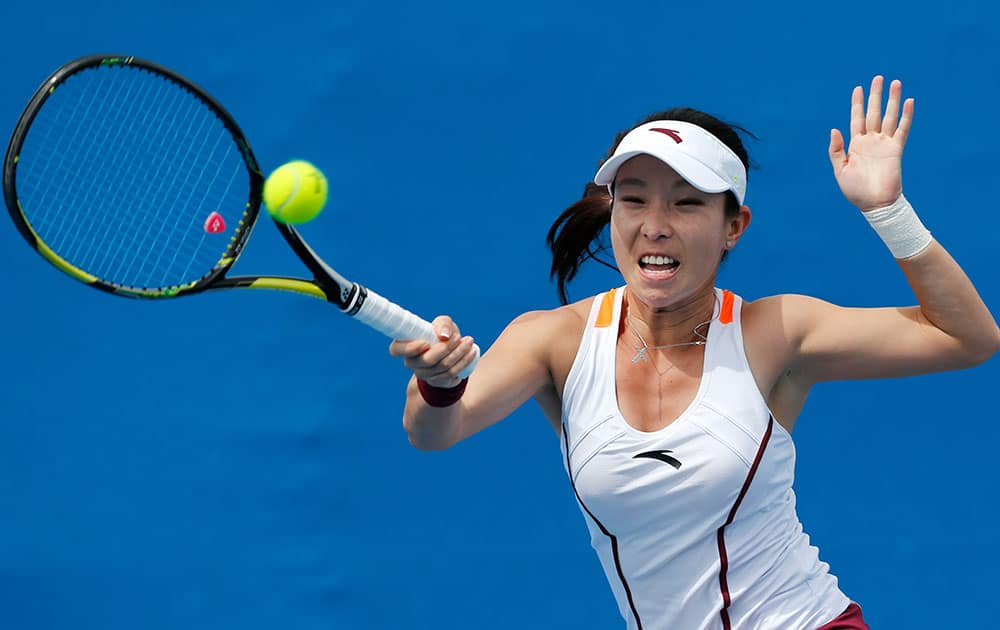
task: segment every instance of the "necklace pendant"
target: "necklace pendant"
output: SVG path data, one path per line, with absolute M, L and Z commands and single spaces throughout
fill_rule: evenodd
M 639 361 L 646 361 L 647 359 L 646 352 L 647 354 L 647 347 L 641 347 L 636 349 L 636 353 L 632 359 L 631 358 L 631 363 L 635 364 Z

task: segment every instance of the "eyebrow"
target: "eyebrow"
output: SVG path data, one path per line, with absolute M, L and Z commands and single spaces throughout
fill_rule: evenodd
M 642 179 L 634 177 L 628 177 L 618 180 L 615 184 L 615 188 L 623 186 L 634 186 L 644 188 L 648 186 L 647 182 Z M 694 186 L 682 178 L 678 178 L 671 188 L 676 189 L 686 187 L 697 190 Z
M 646 187 L 647 183 L 643 180 L 638 178 L 633 177 L 629 177 L 620 180 L 616 182 L 615 187 L 625 186 L 629 186 Z

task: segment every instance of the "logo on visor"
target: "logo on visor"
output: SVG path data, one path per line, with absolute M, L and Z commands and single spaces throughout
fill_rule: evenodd
M 679 144 L 683 141 L 678 132 L 674 130 L 670 129 L 660 128 L 649 128 L 650 131 L 658 132 L 668 136 L 672 139 Z

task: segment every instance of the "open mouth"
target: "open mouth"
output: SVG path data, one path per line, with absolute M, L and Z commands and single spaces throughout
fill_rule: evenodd
M 671 273 L 679 267 L 680 262 L 670 257 L 657 255 L 645 255 L 640 258 L 639 265 L 642 270 L 650 272 Z

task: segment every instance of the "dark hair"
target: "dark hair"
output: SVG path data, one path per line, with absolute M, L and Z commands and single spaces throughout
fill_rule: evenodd
M 552 263 L 549 276 L 556 279 L 561 304 L 568 304 L 567 284 L 576 276 L 581 264 L 590 259 L 616 270 L 616 265 L 598 256 L 609 249 L 609 244 L 603 239 L 603 232 L 611 218 L 612 197 L 606 187 L 589 182 L 584 189 L 582 198 L 562 212 L 549 229 L 546 241 L 552 252 Z M 749 171 L 750 165 L 749 156 L 737 131 L 755 139 L 752 134 L 742 127 L 724 122 L 706 113 L 690 108 L 674 108 L 651 114 L 630 128 L 619 132 L 601 163 L 611 157 L 618 145 L 627 133 L 639 125 L 658 120 L 676 120 L 694 124 L 708 131 L 731 149 Z M 725 214 L 727 218 L 738 215 L 740 205 L 733 193 L 729 190 L 726 195 Z

